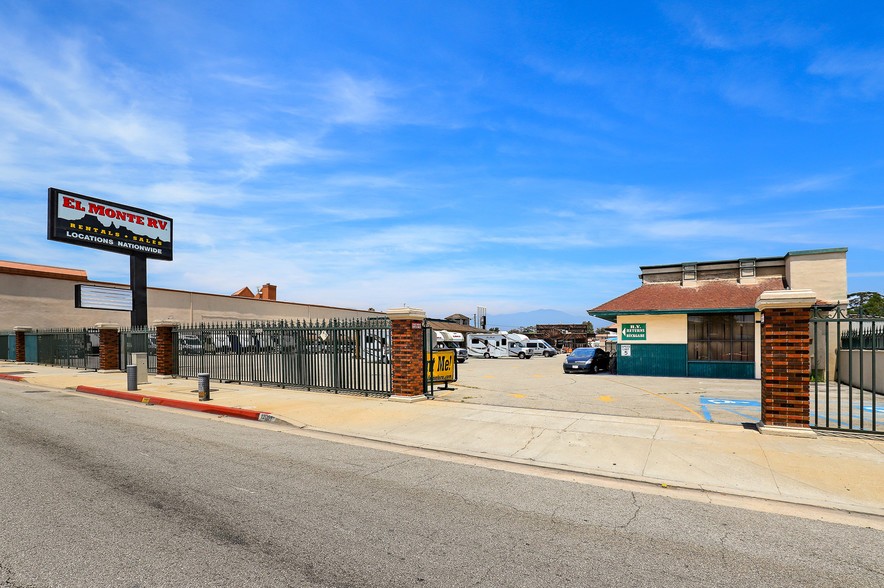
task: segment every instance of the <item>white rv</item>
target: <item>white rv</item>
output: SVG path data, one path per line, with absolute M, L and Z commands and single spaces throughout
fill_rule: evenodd
M 368 361 L 387 363 L 391 362 L 391 350 L 390 343 L 383 331 L 367 330 L 363 330 L 361 334 L 357 352 L 359 357 L 361 357 Z
M 455 351 L 455 356 L 458 363 L 464 363 L 469 357 L 467 350 L 458 344 L 458 338 L 460 342 L 464 341 L 461 333 L 454 333 L 443 330 L 434 331 L 435 335 L 435 345 L 434 349 L 441 350 L 445 350 L 450 349 Z
M 524 346 L 528 339 L 526 336 L 518 334 L 509 334 L 505 332 L 498 333 L 472 333 L 467 335 L 467 349 L 469 354 L 474 357 L 492 358 L 509 357 L 517 357 L 521 359 L 526 359 L 532 357 L 534 351 Z
M 557 350 L 545 341 L 540 339 L 530 339 L 526 344 L 527 347 L 533 350 L 535 356 L 543 355 L 545 357 L 551 357 L 557 355 Z

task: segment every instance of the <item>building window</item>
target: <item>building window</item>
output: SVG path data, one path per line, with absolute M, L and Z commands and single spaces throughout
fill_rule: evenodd
M 697 281 L 697 263 L 683 263 L 682 266 L 683 278 L 683 282 L 688 282 Z
M 688 361 L 725 361 L 754 362 L 755 336 L 754 314 L 714 314 L 688 315 Z

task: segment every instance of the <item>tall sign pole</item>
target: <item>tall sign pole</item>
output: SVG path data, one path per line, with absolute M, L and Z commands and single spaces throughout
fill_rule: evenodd
M 49 187 L 48 239 L 83 246 L 124 254 L 130 256 L 130 287 L 132 295 L 131 322 L 132 327 L 146 326 L 148 322 L 147 289 L 147 258 L 172 261 L 172 219 L 146 210 Z
M 132 292 L 132 300 L 131 323 L 132 327 L 146 327 L 148 323 L 147 288 L 147 258 L 141 255 L 134 254 L 130 256 L 130 288 Z

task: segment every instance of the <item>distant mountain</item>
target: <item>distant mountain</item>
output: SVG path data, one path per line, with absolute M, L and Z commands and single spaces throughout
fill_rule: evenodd
M 488 314 L 486 323 L 489 328 L 496 327 L 502 330 L 508 330 L 521 327 L 533 326 L 539 324 L 578 324 L 589 320 L 595 327 L 606 326 L 611 323 L 585 314 L 580 316 L 566 313 L 562 311 L 550 309 L 539 309 L 534 311 L 503 314 Z

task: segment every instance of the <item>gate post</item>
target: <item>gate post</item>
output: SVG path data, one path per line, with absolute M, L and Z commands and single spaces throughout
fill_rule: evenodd
M 177 349 L 175 349 L 174 335 L 173 331 L 180 324 L 176 321 L 166 320 L 161 320 L 153 323 L 156 328 L 156 336 L 157 348 L 156 352 L 157 362 L 157 377 L 164 378 L 168 378 L 177 375 Z
M 26 350 L 25 335 L 33 330 L 31 327 L 21 326 L 14 327 L 15 339 L 15 362 L 22 363 L 26 362 Z
M 120 372 L 120 363 L 119 359 L 120 345 L 120 325 L 112 323 L 100 323 L 95 325 L 99 332 L 99 372 Z
M 390 309 L 386 312 L 391 321 L 391 333 L 392 393 L 391 400 L 416 401 L 426 399 L 424 387 L 424 372 L 425 366 L 423 346 L 423 324 L 427 314 L 421 309 L 405 307 Z
M 810 308 L 817 300 L 815 292 L 808 290 L 764 291 L 756 301 L 756 307 L 762 314 L 761 339 L 761 420 L 758 427 L 759 432 L 795 436 L 816 436 L 809 427 L 810 417 L 809 383 L 810 379 Z

